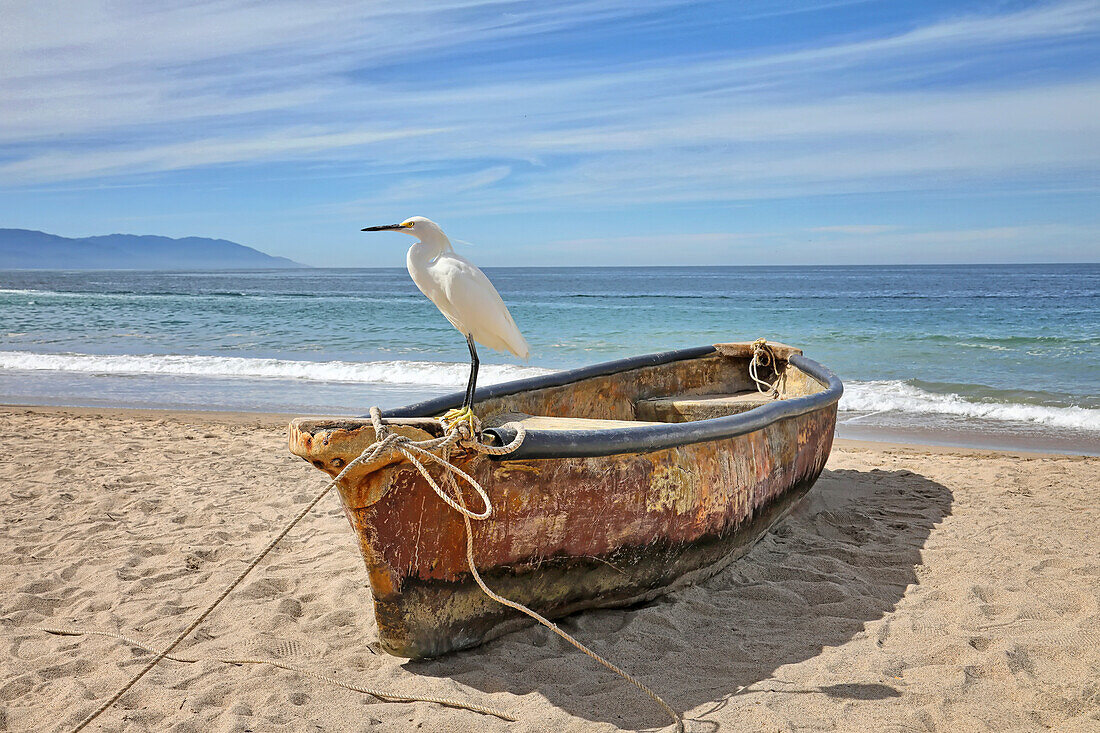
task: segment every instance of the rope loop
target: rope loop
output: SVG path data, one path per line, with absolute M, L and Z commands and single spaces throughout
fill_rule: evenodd
M 413 464 L 439 497 L 462 516 L 466 532 L 466 556 L 471 575 L 484 593 L 493 600 L 527 615 L 559 636 L 585 654 L 639 689 L 660 706 L 674 722 L 678 733 L 684 733 L 684 723 L 681 715 L 645 684 L 587 647 L 548 619 L 522 604 L 499 595 L 486 585 L 476 567 L 471 519 L 482 520 L 491 516 L 493 509 L 489 497 L 477 480 L 451 462 L 451 453 L 456 447 L 487 455 L 503 455 L 513 452 L 521 446 L 526 436 L 525 428 L 519 423 L 508 423 L 516 432 L 516 437 L 505 446 L 491 446 L 480 441 L 481 425 L 475 416 L 444 425 L 445 435 L 418 442 L 397 433 L 384 423 L 378 407 L 371 407 L 370 416 L 376 440 L 345 466 L 309 504 L 299 512 L 206 608 L 169 644 L 158 653 L 120 689 L 76 726 L 73 733 L 78 733 L 116 702 L 161 660 L 194 661 L 198 659 L 172 655 L 172 651 L 214 611 L 217 607 L 316 504 L 356 466 L 374 460 L 388 452 L 396 452 Z M 492 708 L 444 698 L 399 695 L 347 683 L 332 677 L 268 659 L 223 659 L 215 660 L 233 664 L 270 664 L 368 694 L 384 700 L 423 701 L 471 710 L 510 720 L 514 718 Z M 466 482 L 480 497 L 485 510 L 478 512 L 468 509 L 456 476 Z M 48 633 L 71 635 L 86 633 L 98 633 L 114 637 L 149 651 L 153 648 L 117 634 L 93 631 L 47 628 Z M 444 480 L 455 496 L 449 495 L 429 473 L 425 461 L 435 462 L 442 469 Z
M 778 399 L 779 389 L 780 375 L 777 367 L 778 360 L 773 351 L 764 338 L 758 338 L 752 345 L 752 357 L 749 364 L 749 375 L 755 383 L 758 391 L 763 394 L 769 394 Z M 766 382 L 759 374 L 760 368 L 770 368 L 777 379 L 773 383 Z
M 446 426 L 444 437 L 415 442 L 410 438 L 395 433 L 383 422 L 380 409 L 375 405 L 370 411 L 370 418 L 375 431 L 376 441 L 358 458 L 348 464 L 335 480 L 340 481 L 352 465 L 362 462 L 365 456 L 372 458 L 384 451 L 395 451 L 415 467 L 433 490 L 445 503 L 457 512 L 471 519 L 482 520 L 491 516 L 493 510 L 490 498 L 477 480 L 451 462 L 451 453 L 457 447 L 488 455 L 503 455 L 513 452 L 521 446 L 526 436 L 526 430 L 518 423 L 510 423 L 516 430 L 516 436 L 509 444 L 502 446 L 491 446 L 481 442 L 478 437 L 481 433 L 481 422 L 474 416 Z M 460 495 L 456 476 L 460 478 L 478 494 L 484 508 L 481 512 L 472 511 L 443 489 L 427 469 L 426 462 L 433 462 L 442 469 L 444 481 L 455 495 Z
M 462 516 L 466 532 L 466 551 L 467 563 L 472 576 L 482 591 L 491 599 L 526 615 L 556 634 L 580 651 L 637 688 L 659 705 L 673 721 L 679 733 L 684 733 L 683 717 L 663 699 L 641 681 L 593 651 L 548 619 L 526 606 L 498 594 L 487 586 L 477 569 L 474 554 L 474 540 L 471 519 L 483 520 L 492 514 L 491 501 L 478 481 L 451 462 L 451 453 L 457 447 L 488 455 L 503 455 L 513 452 L 521 446 L 526 436 L 526 429 L 518 422 L 506 424 L 516 430 L 516 437 L 505 446 L 491 446 L 480 442 L 481 422 L 472 414 L 451 424 L 444 423 L 445 437 L 417 442 L 403 436 L 397 436 L 383 423 L 379 408 L 371 407 L 370 417 L 375 430 L 377 448 L 371 455 L 375 455 L 385 448 L 395 449 L 414 465 L 439 497 Z M 456 475 L 476 491 L 485 508 L 481 513 L 468 509 Z M 419 458 L 434 460 L 443 470 L 444 480 L 454 493 L 454 497 L 443 491 Z M 774 364 L 774 356 L 761 338 L 760 344 Z M 430 451 L 429 446 L 440 449 L 438 454 Z M 350 463 L 333 483 L 343 477 Z

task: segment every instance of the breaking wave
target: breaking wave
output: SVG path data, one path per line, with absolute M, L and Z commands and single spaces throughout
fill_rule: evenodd
M 361 362 L 343 361 L 320 361 L 191 355 L 101 355 L 78 353 L 47 354 L 24 351 L 0 351 L 0 370 L 23 371 L 46 371 L 108 375 L 186 376 L 193 377 L 295 380 L 315 382 L 408 385 L 426 387 L 461 388 L 466 382 L 469 366 L 465 363 L 403 360 Z M 1002 422 L 1022 422 L 1075 430 L 1100 431 L 1100 409 L 1072 406 L 1055 406 L 984 398 L 972 399 L 954 392 L 932 392 L 904 380 L 847 382 L 839 409 L 850 412 L 948 416 Z M 480 383 L 488 384 L 554 373 L 552 369 L 508 364 L 484 364 L 480 370 Z
M 437 387 L 461 387 L 465 385 L 469 371 L 469 364 L 460 363 L 394 360 L 370 362 L 331 361 L 322 362 L 280 359 L 184 355 L 138 355 L 44 354 L 20 351 L 0 351 L 0 370 L 54 371 L 112 375 L 170 375 L 233 378 L 303 380 L 307 381 L 414 385 Z M 483 364 L 479 372 L 479 384 L 489 384 L 552 373 L 553 370 L 527 366 Z
M 942 415 L 997 421 L 1025 422 L 1063 428 L 1092 431 L 1100 431 L 1100 410 L 1074 406 L 1053 406 L 1007 402 L 971 401 L 955 393 L 937 393 L 927 391 L 904 381 L 892 380 L 888 381 L 847 382 L 840 406 L 840 410 L 866 412 L 893 412 L 913 414 Z

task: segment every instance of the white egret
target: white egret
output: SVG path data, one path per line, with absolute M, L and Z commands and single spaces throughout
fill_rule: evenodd
M 449 239 L 438 225 L 427 218 L 415 216 L 398 224 L 368 227 L 361 231 L 396 231 L 414 236 L 419 240 L 408 249 L 407 268 L 416 286 L 439 310 L 450 323 L 466 337 L 471 359 L 471 369 L 462 409 L 449 411 L 444 417 L 445 422 L 452 424 L 471 417 L 479 363 L 475 342 L 499 351 L 508 351 L 525 360 L 529 357 L 529 347 L 497 291 L 485 274 L 474 264 L 454 251 Z

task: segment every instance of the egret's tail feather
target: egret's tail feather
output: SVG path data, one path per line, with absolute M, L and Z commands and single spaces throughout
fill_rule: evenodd
M 525 361 L 529 360 L 530 354 L 529 346 L 524 337 L 517 331 L 515 335 L 516 339 L 509 343 L 509 351 L 518 357 Z

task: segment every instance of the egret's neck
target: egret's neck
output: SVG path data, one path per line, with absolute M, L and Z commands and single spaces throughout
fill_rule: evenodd
M 444 233 L 440 232 L 429 232 L 421 235 L 418 241 L 409 248 L 407 255 L 407 267 L 415 282 L 419 272 L 423 271 L 442 253 L 453 250 L 449 240 Z

